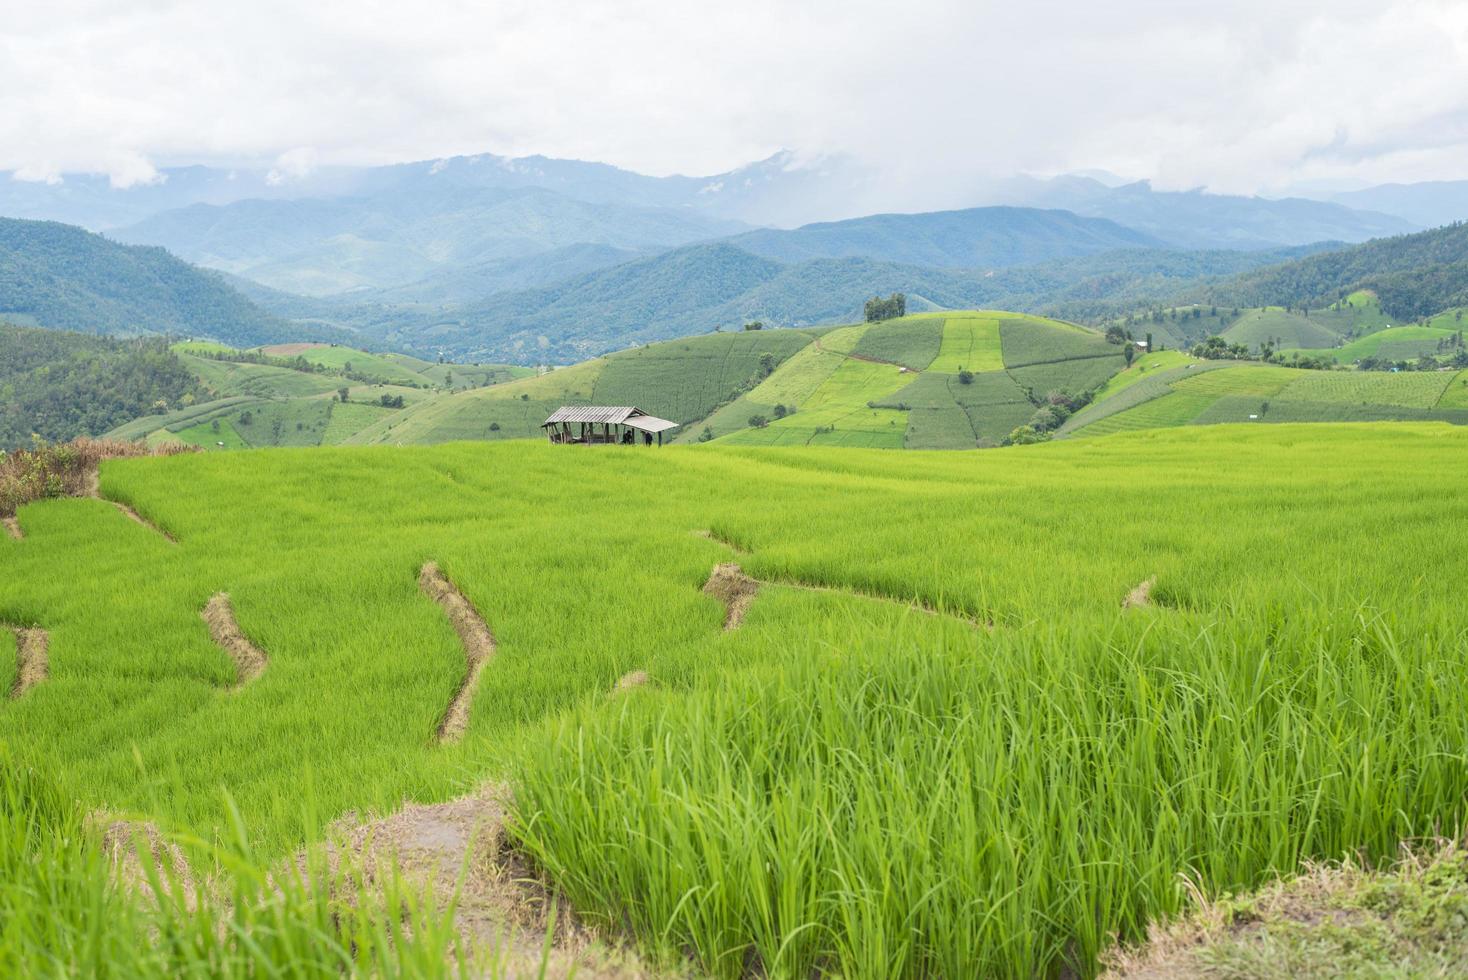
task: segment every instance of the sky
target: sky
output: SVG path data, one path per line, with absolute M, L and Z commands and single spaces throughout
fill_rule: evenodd
M 627 0 L 623 2 L 326 0 L 126 0 L 0 0 L 0 168 L 40 181 L 71 172 L 106 173 L 118 187 L 154 181 L 160 167 L 192 163 L 270 166 L 284 180 L 327 164 L 375 164 L 483 152 L 599 160 L 650 174 L 713 174 L 788 148 L 804 161 L 839 155 L 860 160 L 894 203 L 961 202 L 992 178 L 1095 168 L 1173 188 L 1275 194 L 1301 187 L 1348 187 L 1380 182 L 1468 178 L 1468 2 L 1439 0 L 1291 2 L 1278 0 L 903 1 L 833 0 Z

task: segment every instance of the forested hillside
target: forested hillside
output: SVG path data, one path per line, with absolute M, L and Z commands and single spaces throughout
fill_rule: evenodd
M 1243 307 L 1327 305 L 1356 290 L 1371 290 L 1379 297 L 1383 310 L 1398 318 L 1421 318 L 1468 302 L 1468 225 L 1459 223 L 1416 234 L 1380 239 L 1245 274 L 1189 293 L 1186 301 Z
M 159 338 L 112 339 L 64 331 L 23 328 L 0 324 L 0 448 L 9 449 L 29 444 L 33 433 L 53 442 L 83 435 L 99 435 L 122 423 L 139 416 L 188 404 L 203 394 L 200 381 Z
M 135 335 L 166 333 L 208 337 L 242 346 L 330 334 L 334 340 L 341 332 L 322 327 L 304 328 L 261 310 L 215 275 L 195 268 L 159 248 L 122 245 L 76 227 L 50 222 L 0 219 L 0 317 L 23 324 L 96 333 Z

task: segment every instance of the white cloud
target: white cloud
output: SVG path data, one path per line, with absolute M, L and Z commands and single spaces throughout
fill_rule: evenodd
M 323 165 L 427 159 L 483 151 L 598 159 L 652 173 L 715 173 L 788 147 L 804 162 L 832 153 L 855 154 L 880 174 L 874 206 L 965 204 L 990 176 L 1091 167 L 1154 176 L 1159 186 L 1274 191 L 1302 182 L 1468 177 L 1468 5 L 1452 0 L 1338 0 L 1334 2 L 1123 0 L 1101 5 L 1083 0 L 911 0 L 901 5 L 865 0 L 752 0 L 739 4 L 693 0 L 503 0 L 255 2 L 0 1 L 0 166 L 39 180 L 75 170 L 107 172 L 120 187 L 157 179 L 154 167 L 196 161 L 272 165 L 278 180 L 296 179 Z

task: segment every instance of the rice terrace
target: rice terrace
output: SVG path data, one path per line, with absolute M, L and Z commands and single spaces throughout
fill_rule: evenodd
M 1468 4 L 1431 0 L 1321 4 L 969 3 L 471 3 L 133 3 L 93 0 L 6 10 L 0 80 L 0 980 L 990 980 L 1306 980 L 1468 977 L 1468 128 Z

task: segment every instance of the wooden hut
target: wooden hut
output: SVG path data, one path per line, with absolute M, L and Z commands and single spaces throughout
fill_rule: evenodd
M 540 427 L 547 432 L 549 441 L 554 444 L 627 444 L 662 445 L 663 433 L 678 427 L 678 423 L 655 417 L 630 406 L 563 406 L 545 420 Z

